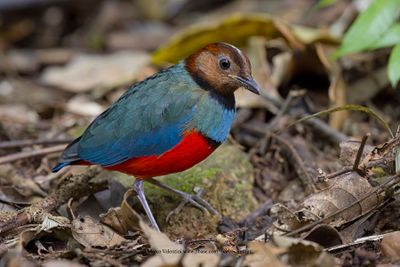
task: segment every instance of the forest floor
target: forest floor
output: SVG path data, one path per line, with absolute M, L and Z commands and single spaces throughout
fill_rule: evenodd
M 78 0 L 20 1 L 5 0 L 0 3 L 1 24 L 0 35 L 0 266 L 252 266 L 395 266 L 400 264 L 400 204 L 398 194 L 399 175 L 395 166 L 400 164 L 400 89 L 392 88 L 385 72 L 390 49 L 351 55 L 334 60 L 331 56 L 339 46 L 341 37 L 359 12 L 353 1 L 338 1 L 326 7 L 318 7 L 312 0 L 238 1 L 209 0 L 205 1 L 87 1 L 84 6 Z M 134 178 L 95 167 L 67 167 L 57 173 L 50 172 L 62 150 L 131 85 L 180 60 L 205 44 L 218 41 L 225 41 L 239 46 L 250 57 L 254 77 L 263 89 L 260 97 L 239 89 L 237 93 L 237 114 L 228 142 L 203 163 L 183 173 L 160 177 L 165 183 L 192 194 L 202 194 L 223 216 L 215 217 L 186 204 L 179 214 L 169 214 L 181 200 L 149 185 L 146 189 L 150 204 L 161 227 L 161 233 L 152 230 L 130 187 Z M 345 106 L 339 111 L 330 109 Z

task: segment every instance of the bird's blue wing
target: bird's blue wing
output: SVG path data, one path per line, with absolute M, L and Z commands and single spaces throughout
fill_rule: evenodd
M 174 147 L 181 141 L 183 132 L 187 128 L 194 116 L 196 102 L 200 97 L 201 91 L 185 71 L 181 65 L 176 65 L 166 71 L 159 73 L 129 89 L 122 97 L 92 123 L 80 138 L 77 149 L 79 158 L 94 164 L 105 166 L 112 166 L 133 158 L 152 155 L 159 155 Z

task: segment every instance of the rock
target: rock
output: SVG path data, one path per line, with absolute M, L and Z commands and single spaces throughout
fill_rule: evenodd
M 165 176 L 157 178 L 159 180 L 179 190 L 194 194 L 196 188 L 202 188 L 204 192 L 202 197 L 206 200 L 224 216 L 228 217 L 235 220 L 241 220 L 255 208 L 257 204 L 252 192 L 254 178 L 253 169 L 246 154 L 233 145 L 224 145 L 203 162 L 196 166 L 184 172 Z M 181 199 L 175 195 L 160 189 L 146 182 L 145 189 L 149 203 L 162 231 L 167 233 L 171 238 L 188 237 L 196 238 L 203 237 L 209 234 L 215 234 L 218 221 L 218 218 L 205 214 L 198 209 L 187 204 L 178 215 L 172 215 L 168 223 L 166 222 L 166 218 L 170 211 L 177 207 L 180 203 Z M 136 202 L 135 207 L 139 208 L 141 206 Z M 125 178 L 125 185 L 128 181 Z

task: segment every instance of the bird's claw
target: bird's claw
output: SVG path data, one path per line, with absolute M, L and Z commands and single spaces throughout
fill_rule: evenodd
M 181 196 L 183 199 L 181 203 L 167 215 L 166 220 L 167 224 L 168 223 L 172 215 L 176 215 L 180 213 L 184 206 L 188 203 L 192 204 L 195 207 L 207 214 L 212 214 L 217 216 L 221 216 L 220 215 L 217 210 L 214 209 L 207 201 L 200 197 L 202 196 L 203 190 L 199 189 L 196 194 L 197 195 L 193 195 L 186 193 L 182 194 Z

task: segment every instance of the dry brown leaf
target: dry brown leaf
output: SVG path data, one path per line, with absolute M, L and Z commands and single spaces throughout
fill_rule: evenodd
M 122 244 L 126 239 L 115 232 L 110 228 L 108 226 L 97 223 L 89 216 L 86 216 L 82 218 L 77 218 L 72 221 L 71 231 L 73 236 L 75 240 L 85 247 L 111 247 Z
M 302 222 L 295 213 L 282 204 L 280 203 L 276 203 L 271 207 L 270 212 L 270 213 L 272 217 L 276 217 L 279 219 L 279 223 L 284 225 L 283 227 L 287 230 L 298 229 L 301 225 L 302 227 Z M 282 228 L 282 226 L 279 227 Z
M 77 262 L 69 261 L 65 260 L 52 260 L 45 262 L 43 265 L 43 267 L 83 267 L 87 265 L 78 264 L 80 263 Z
M 316 49 L 319 59 L 324 66 L 328 72 L 330 77 L 329 96 L 331 103 L 335 106 L 342 106 L 347 104 L 347 89 L 346 84 L 342 76 L 342 72 L 339 64 L 335 60 L 331 59 L 331 56 L 337 48 L 331 46 L 327 46 L 320 43 L 316 43 Z M 347 111 L 342 112 L 336 113 L 331 114 L 330 121 L 330 125 L 335 129 L 341 129 L 345 120 L 349 116 Z
M 105 89 L 113 88 L 133 81 L 136 75 L 140 69 L 148 64 L 149 58 L 147 54 L 142 52 L 122 51 L 107 55 L 91 55 L 83 54 L 75 56 L 65 67 L 50 67 L 45 70 L 41 77 L 41 81 L 46 85 L 55 86 L 74 93 L 81 92 L 85 92 L 96 88 Z
M 139 222 L 141 219 L 140 215 L 135 211 L 127 201 L 128 197 L 132 196 L 136 194 L 134 190 L 130 189 L 124 195 L 124 197 L 120 207 L 114 208 L 109 209 L 106 214 L 101 215 L 101 222 L 109 226 L 116 231 L 121 234 L 126 234 L 128 230 L 140 230 Z
M 23 104 L 11 104 L 13 105 L 3 104 L 5 105 L 0 105 L 0 121 L 5 122 L 18 123 L 22 124 L 31 123 L 37 123 L 39 119 L 39 117 L 37 113 Z
M 360 165 L 360 169 L 365 169 L 370 162 L 377 161 L 384 159 L 389 162 L 390 157 L 392 157 L 393 158 L 397 148 L 398 147 L 400 146 L 400 135 L 398 135 L 386 142 L 375 147 L 370 152 L 362 161 Z
M 68 219 L 64 217 L 58 216 L 49 215 L 43 220 L 42 224 L 32 228 L 30 228 L 22 232 L 21 233 L 19 237 L 19 246 L 24 248 L 27 244 L 36 239 L 44 234 L 46 234 L 44 235 L 50 234 L 56 230 L 60 230 L 61 233 L 66 233 L 66 232 L 70 225 Z M 65 234 L 66 236 L 69 234 Z
M 141 267 L 172 266 L 177 266 L 178 262 L 182 259 L 184 247 L 171 241 L 165 234 L 157 231 L 151 228 L 145 223 L 141 220 L 140 225 L 144 233 L 148 239 L 152 249 L 156 250 L 156 255 L 150 258 L 141 265 Z
M 218 266 L 219 259 L 218 255 L 214 252 L 202 253 L 187 253 L 184 248 L 184 246 L 173 242 L 163 233 L 157 231 L 151 228 L 146 224 L 142 221 L 140 221 L 140 225 L 144 233 L 148 239 L 152 249 L 154 250 L 156 254 L 141 265 L 143 267 L 156 267 L 161 266 L 170 267 L 177 266 L 190 267 L 197 266 L 210 267 L 214 267 Z
M 306 266 L 310 267 L 317 266 L 331 267 L 335 266 L 335 261 L 334 257 L 327 253 L 321 246 L 316 243 L 310 241 L 287 237 L 281 236 L 273 236 L 273 243 L 277 245 L 280 248 L 286 249 L 287 259 L 284 261 L 291 266 Z
M 253 253 L 245 256 L 244 265 L 251 267 L 264 267 L 269 266 L 280 267 L 287 266 L 280 261 L 277 257 L 279 254 L 283 253 L 287 250 L 283 248 L 278 248 L 269 244 L 263 242 L 257 241 L 253 241 L 248 244 L 248 249 Z
M 186 254 L 182 261 L 183 266 L 186 267 L 200 266 L 205 267 L 214 267 L 218 266 L 219 260 L 220 260 L 218 255 L 213 252 L 208 253 L 190 254 Z
M 394 231 L 396 232 L 389 233 L 385 235 L 385 236 L 380 244 L 381 249 L 386 258 L 387 258 L 391 261 L 396 261 L 400 260 L 400 231 Z
M 304 237 L 305 240 L 308 240 L 316 243 L 324 247 L 325 248 L 327 248 L 343 244 L 341 233 L 340 233 L 333 227 L 329 225 L 324 224 L 320 224 L 315 227 L 308 232 Z
M 373 189 L 366 179 L 360 176 L 356 172 L 353 172 L 336 177 L 338 178 L 330 180 L 331 186 L 312 195 L 303 202 L 304 209 L 316 215 L 321 218 L 323 218 L 339 210 L 347 207 L 361 199 L 373 190 Z M 379 198 L 376 194 L 372 194 L 371 196 L 363 200 L 359 203 L 341 213 L 336 217 L 331 219 L 330 224 L 335 226 L 339 226 L 369 211 L 379 203 Z

